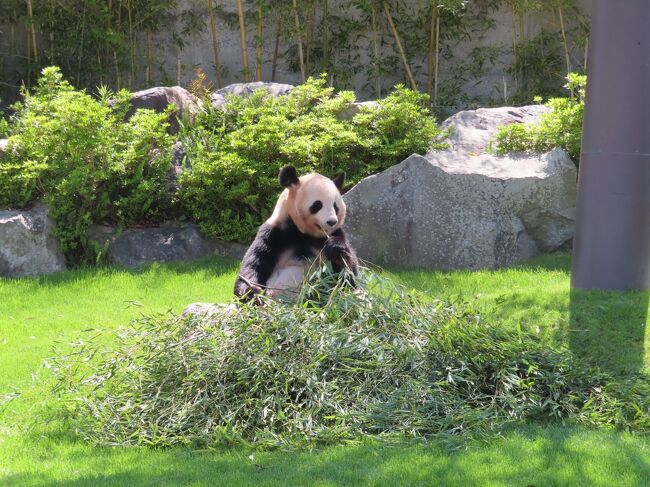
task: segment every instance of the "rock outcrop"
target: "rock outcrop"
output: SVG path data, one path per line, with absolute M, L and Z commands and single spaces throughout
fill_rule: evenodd
M 226 103 L 226 96 L 229 95 L 250 96 L 255 90 L 263 89 L 273 96 L 284 96 L 294 89 L 293 85 L 269 82 L 251 82 L 247 83 L 235 83 L 215 91 L 210 96 L 211 103 L 214 108 L 222 108 Z
M 236 258 L 242 258 L 247 246 L 235 243 L 228 243 L 205 239 L 194 225 L 189 223 L 181 225 L 171 225 L 147 228 L 130 228 L 120 233 L 113 227 L 101 225 L 92 226 L 89 230 L 88 237 L 98 242 L 100 246 L 108 245 L 108 256 L 110 261 L 115 264 L 126 267 L 137 267 L 154 262 L 164 262 L 180 260 L 192 260 L 216 254 Z
M 39 204 L 30 210 L 18 211 L 8 210 L 0 211 L 0 276 L 19 277 L 46 274 L 65 270 L 65 260 L 58 247 L 56 239 L 49 234 L 54 227 L 54 223 L 48 216 L 48 211 L 45 205 Z
M 415 155 L 381 173 L 364 179 L 344 196 L 348 209 L 346 225 L 351 241 L 361 258 L 378 263 L 398 266 L 455 269 L 493 268 L 511 264 L 533 256 L 539 252 L 555 250 L 572 238 L 575 218 L 576 184 L 576 167 L 566 153 L 560 148 L 544 154 L 514 154 L 498 157 L 486 151 L 498 125 L 518 120 L 524 122 L 534 120 L 544 111 L 537 107 L 507 108 L 484 109 L 456 114 L 444 123 L 456 125 L 449 150 L 429 153 L 425 156 Z
M 201 110 L 203 105 L 201 100 L 185 89 L 179 86 L 171 87 L 156 87 L 132 93 L 131 103 L 132 107 L 127 113 L 127 118 L 133 115 L 138 108 L 152 109 L 157 112 L 163 112 L 170 104 L 174 104 L 176 109 L 170 120 L 170 132 L 175 133 L 178 129 L 178 119 L 185 117 L 192 122 L 197 113 Z

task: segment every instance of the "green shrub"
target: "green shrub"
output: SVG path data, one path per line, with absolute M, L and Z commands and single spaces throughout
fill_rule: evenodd
M 443 301 L 428 301 L 366 270 L 359 278 L 359 288 L 352 291 L 328 272 L 316 273 L 295 304 L 270 302 L 263 306 L 225 307 L 212 319 L 166 315 L 145 317 L 113 336 L 82 337 L 71 350 L 49 362 L 57 378 L 56 389 L 80 436 L 97 444 L 159 446 L 179 444 L 206 446 L 237 441 L 251 442 L 264 447 L 283 447 L 375 437 L 450 435 L 496 436 L 505 422 L 519 420 L 561 420 L 643 431 L 650 430 L 650 389 L 647 379 L 620 381 L 576 359 L 570 351 L 545 345 L 534 335 L 483 322 L 471 309 L 461 309 Z
M 0 206 L 23 207 L 42 197 L 49 204 L 51 216 L 58 222 L 54 231 L 70 264 L 93 263 L 97 249 L 85 238 L 88 227 L 91 223 L 108 222 L 121 226 L 162 221 L 174 214 L 172 202 L 166 187 L 166 174 L 170 164 L 172 139 L 166 134 L 168 113 L 157 114 L 147 110 L 140 110 L 125 123 L 124 118 L 129 105 L 130 93 L 123 91 L 114 95 L 103 88 L 98 99 L 75 89 L 63 78 L 57 67 L 43 69 L 42 76 L 32 92 L 23 91 L 24 101 L 18 104 L 10 125 L 11 143 L 16 147 L 0 164 L 0 189 L 5 189 L 0 198 Z
M 586 76 L 572 73 L 568 76 L 568 83 L 564 86 L 571 91 L 573 96 L 569 98 L 550 98 L 545 105 L 550 108 L 550 112 L 541 115 L 540 123 L 527 125 L 516 124 L 500 127 L 496 134 L 495 143 L 496 153 L 501 155 L 514 151 L 548 151 L 558 147 L 565 149 L 575 163 L 579 165 L 584 109 L 584 101 L 586 86 Z
M 364 177 L 387 168 L 413 153 L 444 146 L 439 141 L 442 135 L 426 108 L 427 96 L 398 86 L 392 94 L 380 101 L 378 107 L 362 107 L 360 112 L 351 117 L 350 110 L 355 98 L 352 92 L 334 93 L 333 89 L 325 86 L 325 78 L 309 80 L 286 96 L 274 97 L 260 89 L 248 98 L 228 97 L 226 109 L 210 109 L 198 116 L 194 126 L 184 129 L 184 143 L 194 171 L 182 175 L 180 193 L 186 212 L 195 220 L 206 235 L 229 240 L 249 240 L 263 220 L 270 214 L 278 193 L 277 175 L 280 168 L 290 163 L 302 173 L 313 171 L 332 176 L 347 171 L 349 184 L 354 184 Z

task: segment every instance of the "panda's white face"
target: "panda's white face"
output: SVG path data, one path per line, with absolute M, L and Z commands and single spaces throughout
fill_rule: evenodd
M 300 178 L 300 183 L 294 197 L 294 203 L 299 217 L 302 221 L 304 227 L 302 231 L 316 237 L 326 237 L 341 227 L 345 219 L 346 207 L 339 190 L 332 180 L 319 174 L 310 174 Z

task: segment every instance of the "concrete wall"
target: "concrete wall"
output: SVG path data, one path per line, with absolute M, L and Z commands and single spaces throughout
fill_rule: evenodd
M 477 30 L 466 40 L 452 40 L 442 38 L 444 56 L 440 61 L 440 104 L 446 104 L 442 111 L 451 112 L 475 103 L 505 104 L 511 101 L 514 90 L 514 80 L 505 72 L 512 60 L 512 15 L 510 9 L 503 6 L 490 14 L 491 28 Z M 180 60 L 180 82 L 184 85 L 195 76 L 195 68 L 201 68 L 214 80 L 213 56 L 209 23 L 204 0 L 181 0 L 181 9 L 192 9 L 205 19 L 201 29 L 185 39 L 186 44 L 181 50 L 173 43 L 171 33 L 160 33 L 154 40 L 154 84 L 176 84 L 178 77 L 178 65 Z M 355 89 L 360 99 L 374 98 L 375 84 L 368 76 L 372 60 L 371 30 L 369 24 L 365 30 L 362 25 L 355 34 L 351 48 L 337 54 L 355 59 L 346 72 L 334 74 L 333 84 L 340 88 Z M 235 0 L 217 0 L 217 4 L 221 10 L 217 22 L 219 33 L 218 44 L 221 64 L 224 68 L 223 85 L 243 80 L 240 44 Z M 419 88 L 426 91 L 427 73 L 426 44 L 429 34 L 428 19 L 421 19 L 421 26 L 414 31 L 401 32 Z M 381 76 L 382 89 L 386 91 L 396 83 L 405 81 L 404 70 L 397 60 L 397 51 L 384 15 L 379 11 L 378 24 L 383 45 L 380 58 L 394 57 L 393 69 Z M 288 34 L 280 40 L 280 58 L 275 81 L 294 84 L 300 82 L 295 53 L 296 43 Z M 527 38 L 533 37 L 543 29 L 558 31 L 558 23 L 555 15 L 547 13 L 526 13 L 524 28 Z M 245 4 L 247 23 L 249 66 L 255 73 L 256 9 L 252 0 L 246 0 Z M 274 22 L 266 22 L 263 38 L 264 47 L 263 81 L 271 81 L 271 65 L 276 31 Z M 350 5 L 350 0 L 330 0 L 330 15 L 352 20 L 363 20 L 361 12 Z M 137 36 L 138 76 L 134 89 L 144 87 L 144 72 L 146 45 L 144 34 Z M 497 57 L 487 59 L 480 70 L 470 55 L 477 48 L 492 48 Z M 423 0 L 406 0 L 405 5 L 411 15 L 427 3 Z M 571 53 L 573 66 L 580 67 L 583 61 L 583 50 L 574 48 Z M 581 10 L 588 18 L 591 10 L 591 0 L 577 0 Z M 399 30 L 400 20 L 407 12 L 394 10 L 393 14 Z M 7 42 L 8 28 L 0 29 L 0 45 Z M 567 14 L 567 30 L 575 27 L 577 21 Z M 409 45 L 408 36 L 420 43 L 419 49 Z M 320 9 L 315 10 L 315 26 L 320 23 Z M 463 92 L 462 96 L 444 95 L 450 91 Z M 469 2 L 471 8 L 477 8 L 481 0 Z M 19 34 L 16 41 L 23 44 L 26 36 Z M 177 21 L 176 31 L 183 29 L 181 23 Z M 293 19 L 282 19 L 290 26 Z M 5 75 L 5 84 L 13 84 Z M 21 83 L 13 80 L 14 87 Z M 458 86 L 450 87 L 452 81 Z

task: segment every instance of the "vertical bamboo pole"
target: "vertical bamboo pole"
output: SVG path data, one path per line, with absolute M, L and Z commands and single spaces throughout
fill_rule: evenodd
M 374 0 L 371 4 L 371 23 L 373 47 L 373 69 L 375 80 L 375 95 L 378 100 L 381 96 L 380 61 L 379 52 L 378 39 L 377 10 Z
M 434 105 L 438 104 L 437 103 L 438 90 L 439 78 L 439 63 L 440 41 L 439 43 L 440 35 L 440 16 L 438 15 L 436 19 L 436 29 L 435 48 L 434 71 L 434 78 L 433 95 L 432 100 Z
M 587 73 L 588 61 L 588 54 L 589 38 L 587 37 L 585 41 L 584 60 L 584 72 Z
M 390 12 L 389 7 L 386 1 L 384 1 L 383 4 L 385 14 L 394 37 L 408 78 L 410 83 L 413 90 L 418 90 L 417 85 L 413 76 L 404 50 L 398 33 L 394 24 L 393 19 Z
M 281 22 L 279 18 L 278 19 L 275 35 L 275 39 L 273 55 L 272 60 L 272 65 L 271 82 L 275 82 L 276 78 L 277 60 L 278 60 L 280 37 L 281 33 Z
M 323 32 L 322 47 L 323 55 L 322 53 L 321 72 L 323 73 L 327 73 L 329 68 L 328 64 L 329 48 L 329 0 L 323 0 L 323 16 L 322 20 Z
M 182 69 L 181 58 L 181 52 L 179 49 L 179 53 L 177 59 L 177 77 L 176 75 L 177 86 L 181 86 L 181 81 L 182 77 L 181 74 Z
M 434 51 L 437 47 L 436 37 L 437 33 L 437 28 L 438 8 L 436 3 L 432 3 L 430 30 L 428 56 L 428 79 L 427 92 L 433 99 L 434 71 Z
M 152 43 L 152 31 L 148 28 L 146 32 L 147 46 L 147 57 L 146 78 L 146 82 L 147 86 L 151 86 L 152 82 L 152 66 L 153 62 Z
M 515 6 L 513 3 L 511 12 L 512 14 L 512 41 L 513 61 L 514 71 L 513 69 L 514 85 L 514 92 L 518 91 L 518 60 L 517 37 L 516 15 Z
M 301 74 L 301 79 L 304 84 L 305 81 L 305 67 L 303 54 L 302 43 L 302 39 L 300 29 L 300 21 L 298 12 L 297 1 L 293 0 L 293 5 L 296 33 L 298 44 L 299 59 Z
M 558 9 L 560 24 L 562 37 L 563 39 L 563 44 L 565 53 L 565 57 L 567 70 L 568 75 L 571 71 L 570 58 L 568 48 L 564 22 L 562 9 L 561 5 Z
M 222 83 L 221 80 L 221 71 L 219 59 L 218 44 L 218 35 L 216 21 L 216 17 L 214 11 L 213 4 L 213 0 L 207 0 L 209 19 L 210 17 L 210 22 L 212 45 L 215 74 L 217 84 L 217 88 L 221 88 Z
M 34 22 L 33 15 L 32 0 L 27 0 L 27 4 L 28 14 L 30 26 L 30 30 L 32 42 L 33 53 L 33 57 L 34 61 L 38 64 L 39 60 L 37 40 L 36 34 L 36 30 Z
M 263 46 L 263 4 L 260 2 L 258 6 L 257 34 L 256 45 L 256 81 L 262 81 Z
M 78 59 L 77 68 L 77 75 L 76 79 L 77 87 L 80 83 L 80 77 L 84 46 L 85 25 L 86 19 L 86 10 L 87 4 L 85 0 L 84 2 L 81 25 L 81 30 L 80 37 L 81 35 L 80 43 Z
M 311 55 L 313 48 L 313 38 L 314 24 L 315 6 L 312 0 L 311 7 L 308 12 L 308 17 L 306 20 L 306 27 L 307 27 L 305 35 L 305 69 L 307 73 L 311 73 Z
M 129 80 L 129 89 L 132 90 L 134 85 L 135 79 L 135 50 L 133 34 L 132 4 L 130 0 L 128 0 L 127 5 L 128 20 L 129 38 L 130 67 Z
M 239 19 L 240 34 L 241 52 L 242 56 L 243 72 L 244 80 L 248 83 L 250 73 L 249 69 L 247 53 L 247 46 L 246 33 L 245 20 L 243 8 L 243 0 L 237 0 L 238 15 Z

